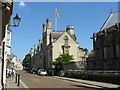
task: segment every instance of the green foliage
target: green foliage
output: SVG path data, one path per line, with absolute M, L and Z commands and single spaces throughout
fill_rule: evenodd
M 22 62 L 22 65 L 27 68 L 28 67 L 29 67 L 30 55 L 31 54 L 27 54 Z
M 88 49 L 86 48 L 78 48 L 83 51 L 88 52 Z
M 94 52 L 94 50 L 91 50 L 91 52 Z
M 75 62 L 71 62 L 66 65 L 65 66 L 65 70 L 78 70 L 78 67 Z
M 70 63 L 71 60 L 73 60 L 73 55 L 65 54 L 60 54 L 58 58 L 54 59 L 57 61 L 53 61 L 50 63 L 56 67 L 56 68 L 63 69 L 65 67 L 63 66 L 67 64 Z

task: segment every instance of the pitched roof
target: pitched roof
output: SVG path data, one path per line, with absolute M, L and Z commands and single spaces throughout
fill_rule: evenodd
M 51 34 L 51 38 L 56 40 L 52 41 L 54 42 L 58 40 L 57 39 L 66 31 L 53 31 Z M 76 41 L 76 36 L 75 35 L 71 35 L 68 33 L 74 41 L 75 39 Z
M 56 40 L 52 41 L 54 42 L 63 34 L 61 33 L 51 33 L 51 38 Z
M 70 35 L 72 39 L 76 41 L 76 38 L 75 33 L 74 35 Z
M 111 13 L 103 25 L 100 31 L 101 31 L 106 28 L 109 28 L 113 26 L 117 23 L 120 23 L 120 11 L 119 11 L 115 13 Z
M 63 34 L 59 33 L 52 33 L 51 36 L 53 38 L 57 39 Z

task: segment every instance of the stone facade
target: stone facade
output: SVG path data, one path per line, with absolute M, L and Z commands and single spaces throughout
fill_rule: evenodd
M 12 54 L 11 53 L 11 34 L 12 32 L 8 26 L 7 24 L 6 26 L 5 30 L 6 28 L 5 32 L 5 36 L 3 40 L 4 43 L 5 41 L 4 50 L 4 66 L 3 79 L 3 83 L 6 84 L 6 70 L 8 59 L 8 55 Z
M 81 57 L 87 55 L 82 51 L 79 50 L 79 45 L 76 41 L 76 37 L 74 33 L 74 27 L 73 25 L 69 25 L 66 27 L 66 31 L 56 31 L 52 30 L 51 25 L 52 22 L 51 19 L 47 19 L 46 22 L 46 24 L 43 24 L 42 40 L 39 40 L 39 44 L 36 46 L 34 46 L 34 51 L 30 50 L 31 58 L 30 63 L 31 68 L 40 68 L 51 69 L 55 67 L 51 65 L 50 62 L 55 60 L 55 58 L 56 58 L 61 54 L 66 53 L 70 53 L 68 54 L 73 55 L 74 60 L 72 61 L 76 62 L 80 69 L 85 67 L 83 66 L 80 67 L 80 62 L 84 61 L 83 60 L 83 58 Z M 82 56 L 80 56 L 81 54 Z
M 2 89 L 3 88 L 5 84 L 4 79 L 4 75 L 6 71 L 4 68 L 5 66 L 4 60 L 5 42 L 3 40 L 5 37 L 6 25 L 9 23 L 10 17 L 12 14 L 13 3 L 12 0 L 4 0 L 0 1 L 0 27 L 1 25 L 0 30 L 0 89 Z
M 119 11 L 115 13 L 113 13 L 111 12 L 109 17 L 108 17 L 106 21 L 99 32 L 98 33 L 94 33 L 92 39 L 93 39 L 94 53 L 94 67 L 95 65 L 94 69 L 107 70 L 120 70 L 120 63 L 119 65 L 120 61 L 120 11 Z

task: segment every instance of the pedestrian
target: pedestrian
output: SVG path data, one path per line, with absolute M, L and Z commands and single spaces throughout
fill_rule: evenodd
M 9 77 L 11 77 L 11 69 L 9 69 Z
M 11 80 L 13 80 L 14 76 L 14 69 L 12 67 L 11 74 Z
M 6 73 L 7 78 L 9 78 L 9 68 L 8 70 L 7 68 Z

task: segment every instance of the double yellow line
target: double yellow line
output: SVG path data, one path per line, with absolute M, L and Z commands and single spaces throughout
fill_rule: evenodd
M 25 83 L 20 80 L 20 82 L 23 86 L 23 87 L 28 89 L 28 87 Z

